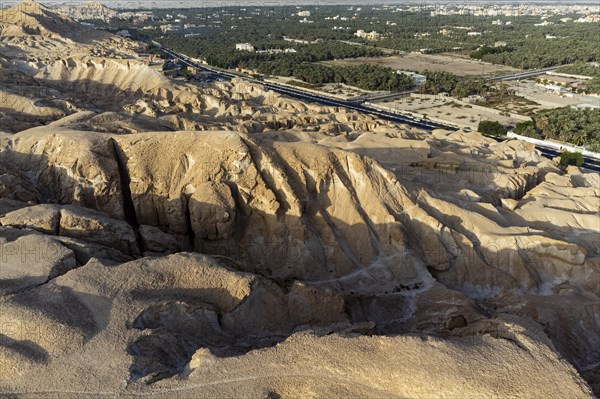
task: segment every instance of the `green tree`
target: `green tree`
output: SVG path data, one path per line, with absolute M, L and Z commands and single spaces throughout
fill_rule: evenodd
M 535 122 L 536 129 L 542 138 L 559 140 L 577 145 L 597 148 L 600 144 L 600 109 L 582 109 L 567 107 L 543 111 L 536 113 L 533 118 Z
M 560 163 L 563 165 L 574 165 L 579 167 L 583 165 L 584 161 L 584 157 L 581 153 L 577 152 L 564 151 L 561 155 Z
M 486 135 L 500 136 L 505 134 L 505 127 L 497 121 L 481 121 L 478 126 L 478 131 L 483 134 Z

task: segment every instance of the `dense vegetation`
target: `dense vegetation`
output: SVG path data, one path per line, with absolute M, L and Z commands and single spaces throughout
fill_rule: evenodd
M 539 16 L 500 17 L 503 22 L 511 21 L 512 25 L 491 25 L 492 21 L 498 19 L 494 17 L 454 16 L 440 16 L 432 17 L 424 13 L 402 13 L 402 15 L 390 15 L 380 18 L 397 22 L 397 26 L 383 26 L 375 24 L 369 28 L 389 35 L 377 44 L 383 47 L 406 51 L 424 50 L 431 53 L 461 50 L 472 53 L 481 48 L 493 49 L 496 42 L 501 41 L 507 44 L 494 50 L 484 50 L 481 59 L 491 62 L 526 69 L 538 68 L 580 61 L 586 62 L 600 59 L 600 48 L 592 38 L 598 37 L 598 23 L 585 23 L 561 22 L 558 15 L 547 20 L 555 25 L 543 26 L 534 26 L 542 21 Z M 468 36 L 469 31 L 484 32 L 481 36 Z M 446 36 L 440 34 L 442 27 L 452 32 Z M 472 27 L 472 30 L 456 29 L 455 26 Z M 547 35 L 557 39 L 547 39 Z
M 571 65 L 562 67 L 556 70 L 558 72 L 568 74 L 578 75 L 592 77 L 596 77 L 600 78 L 600 67 L 593 65 L 585 63 L 578 63 Z
M 481 121 L 478 126 L 478 131 L 484 135 L 499 136 L 506 134 L 505 127 L 497 121 Z
M 283 76 L 293 76 L 296 78 L 312 84 L 335 83 L 342 83 L 368 90 L 406 91 L 414 87 L 413 80 L 408 76 L 396 73 L 392 69 L 374 65 L 364 65 L 343 67 L 333 66 L 328 66 L 320 64 L 300 64 L 293 67 L 292 69 L 284 71 L 269 68 L 273 65 L 260 65 L 257 72 Z
M 427 78 L 427 80 L 421 89 L 424 93 L 432 94 L 447 93 L 456 98 L 462 98 L 474 94 L 483 95 L 488 89 L 485 80 L 481 78 L 473 77 L 464 78 L 448 72 L 440 71 L 430 72 L 432 71 L 425 71 L 424 74 Z
M 536 130 L 536 126 L 534 121 L 524 121 L 526 122 L 521 122 L 516 125 L 515 129 L 515 133 L 521 135 L 534 138 L 540 138 Z
M 584 146 L 592 151 L 600 152 L 600 109 L 579 109 L 568 107 L 549 110 L 537 112 L 533 118 L 534 122 L 527 122 L 518 124 L 515 130 L 516 133 L 530 137 L 545 139 L 552 139 L 574 144 L 578 146 Z
M 484 39 L 486 44 L 491 45 L 495 40 L 507 42 L 507 46 L 498 47 L 496 51 L 487 52 L 476 58 L 489 62 L 507 65 L 518 68 L 529 69 L 540 68 L 576 62 L 586 62 L 600 60 L 600 48 L 592 38 L 598 36 L 598 23 L 559 23 L 555 25 L 540 27 L 527 24 L 521 22 L 510 27 L 504 27 L 500 31 L 491 33 Z
M 501 53 L 513 51 L 513 49 L 509 47 L 503 46 L 496 47 L 492 47 L 485 45 L 484 45 L 476 51 L 470 54 L 470 57 L 476 59 L 481 59 L 488 55 L 493 54 L 499 54 Z
M 581 61 L 600 61 L 600 48 L 594 39 L 598 37 L 598 23 L 562 22 L 559 15 L 545 19 L 555 25 L 534 26 L 542 21 L 538 16 L 501 17 L 502 22 L 511 22 L 511 25 L 493 25 L 492 21 L 499 18 L 467 15 L 430 16 L 430 8 L 397 11 L 393 9 L 367 6 L 357 7 L 324 5 L 302 7 L 311 12 L 310 23 L 300 23 L 301 18 L 296 15 L 298 8 L 292 5 L 279 7 L 228 7 L 167 10 L 152 10 L 158 21 L 144 23 L 157 29 L 133 29 L 131 21 L 115 20 L 108 25 L 100 21 L 93 21 L 99 26 L 114 29 L 129 29 L 134 36 L 140 35 L 150 39 L 158 39 L 176 50 L 190 55 L 204 58 L 212 64 L 223 67 L 234 65 L 252 68 L 264 63 L 280 61 L 288 66 L 301 63 L 353 57 L 381 55 L 380 49 L 410 52 L 415 51 L 430 52 L 463 51 L 478 59 L 520 68 L 537 68 Z M 235 52 L 235 43 L 250 42 L 258 49 L 295 48 L 299 53 L 271 55 Z M 157 26 L 166 23 L 178 24 L 166 18 L 168 14 L 185 16 L 180 23 L 183 32 L 166 34 L 165 38 Z M 368 31 L 375 30 L 383 35 L 383 40 L 371 41 L 353 36 L 359 28 Z M 293 43 L 283 40 L 284 36 L 310 41 L 322 39 L 319 45 Z M 468 32 L 482 32 L 482 36 L 469 36 Z M 497 41 L 506 42 L 506 46 L 495 46 Z M 194 26 L 183 29 L 184 23 Z M 198 36 L 184 37 L 184 33 Z
M 221 38 L 217 44 L 198 37 L 187 37 L 172 34 L 160 39 L 164 45 L 177 51 L 193 57 L 200 57 L 206 60 L 209 64 L 223 68 L 237 67 L 250 68 L 255 68 L 262 64 L 275 63 L 278 69 L 290 68 L 300 63 L 316 62 L 347 58 L 382 56 L 381 51 L 371 47 L 352 45 L 340 42 L 321 42 L 317 45 L 293 43 L 279 39 L 272 39 L 261 41 L 251 40 L 257 50 L 280 49 L 290 48 L 295 50 L 295 53 L 280 53 L 274 54 L 239 51 L 235 51 L 235 44 L 240 42 L 231 37 Z

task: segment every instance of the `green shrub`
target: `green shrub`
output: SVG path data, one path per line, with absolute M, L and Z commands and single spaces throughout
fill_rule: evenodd
M 584 158 L 582 154 L 578 152 L 572 152 L 565 150 L 561 155 L 560 163 L 563 165 L 574 165 L 579 167 L 583 165 L 584 161 Z
M 503 125 L 496 121 L 481 121 L 478 126 L 478 131 L 485 135 L 492 135 L 497 136 L 505 134 L 505 129 Z

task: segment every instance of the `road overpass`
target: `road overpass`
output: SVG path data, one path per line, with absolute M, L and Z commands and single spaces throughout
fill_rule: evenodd
M 518 73 L 501 76 L 489 78 L 486 80 L 491 81 L 507 81 L 516 80 L 534 77 L 543 75 L 549 72 L 565 66 L 567 65 L 562 65 L 558 66 L 554 66 L 535 70 L 525 71 Z

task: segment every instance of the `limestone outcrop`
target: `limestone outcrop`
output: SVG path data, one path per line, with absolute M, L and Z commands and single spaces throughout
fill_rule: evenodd
M 160 261 L 165 255 L 182 251 L 192 251 L 211 255 L 228 268 L 264 277 L 270 303 L 283 303 L 285 309 L 270 323 L 272 330 L 246 330 L 245 323 L 256 324 L 242 317 L 223 333 L 226 319 L 203 307 L 201 320 L 220 320 L 220 333 L 232 340 L 232 332 L 241 331 L 257 340 L 230 349 L 236 356 L 269 342 L 280 342 L 298 326 L 318 323 L 341 333 L 347 329 L 374 334 L 400 334 L 416 332 L 444 337 L 462 337 L 496 331 L 495 317 L 515 317 L 544 326 L 554 349 L 584 372 L 592 365 L 598 341 L 596 311 L 598 304 L 599 262 L 593 224 L 584 225 L 597 197 L 593 187 L 596 176 L 572 170 L 562 175 L 537 168 L 524 172 L 537 174 L 542 181 L 516 201 L 512 210 L 473 191 L 467 196 L 449 197 L 448 192 L 457 191 L 470 176 L 452 175 L 441 192 L 427 182 L 420 183 L 412 176 L 351 151 L 301 142 L 282 142 L 265 137 L 218 131 L 100 135 L 54 128 L 52 136 L 42 134 L 48 127 L 5 137 L 4 161 L 20 160 L 26 176 L 46 176 L 51 171 L 64 169 L 61 151 L 67 142 L 86 161 L 86 167 L 71 167 L 69 173 L 59 174 L 52 191 L 44 190 L 44 178 L 29 178 L 31 204 L 8 199 L 10 206 L 0 220 L 1 227 L 42 233 L 69 255 L 69 266 L 51 266 L 10 289 L 20 295 L 76 267 L 96 262 L 120 263 L 145 255 Z M 161 304 L 139 314 L 137 325 L 151 325 L 162 333 L 142 341 L 135 348 L 143 357 L 131 367 L 133 380 L 147 377 L 153 382 L 185 372 L 179 357 L 190 359 L 198 347 L 181 342 L 204 342 L 202 337 L 160 320 L 197 312 L 184 303 Z M 536 204 L 532 193 L 540 190 L 557 195 L 576 184 L 579 194 L 560 207 L 580 212 L 581 219 L 557 219 L 553 229 L 542 229 L 521 216 L 521 204 Z M 282 294 L 317 290 L 320 300 L 331 294 L 339 309 L 337 320 L 320 321 L 303 314 L 301 309 L 317 309 L 320 305 L 303 298 L 292 312 Z M 240 303 L 240 313 L 270 313 L 271 305 L 259 311 L 261 301 Z M 590 231 L 572 242 L 572 220 L 581 220 L 578 225 Z M 148 347 L 174 345 L 162 360 Z M 553 204 L 547 195 L 537 195 L 543 205 Z M 88 174 L 114 176 L 106 181 L 92 178 Z M 34 163 L 23 161 L 29 157 L 46 159 Z M 576 314 L 580 321 L 564 323 Z M 42 165 L 44 174 L 33 172 Z M 194 263 L 196 258 L 188 256 L 186 262 Z M 85 191 L 89 196 L 73 195 Z
M 3 388 L 26 393 L 35 391 L 32 382 L 47 389 L 64 392 L 83 389 L 94 391 L 156 394 L 186 386 L 183 397 L 249 396 L 271 392 L 290 397 L 311 393 L 320 396 L 342 396 L 349 394 L 383 397 L 402 395 L 424 398 L 443 390 L 448 397 L 520 393 L 523 397 L 540 393 L 548 397 L 590 398 L 589 390 L 570 365 L 558 356 L 539 327 L 515 317 L 500 318 L 488 326 L 489 332 L 476 337 L 428 338 L 411 335 L 390 337 L 361 335 L 359 325 L 350 325 L 344 310 L 344 299 L 328 290 L 312 288 L 296 281 L 286 291 L 262 277 L 233 270 L 206 256 L 195 254 L 178 254 L 159 259 L 149 258 L 114 266 L 94 261 L 35 289 L 2 299 L 2 320 L 21 319 L 17 329 L 2 329 L 6 339 L 0 350 L 2 376 L 8 381 Z M 26 342 L 18 333 L 33 327 L 44 325 L 38 334 L 28 334 Z M 95 376 L 70 380 L 55 378 L 67 372 L 74 377 Z M 361 359 L 361 367 L 356 367 L 356 358 Z M 123 380 L 131 381 L 124 388 Z

